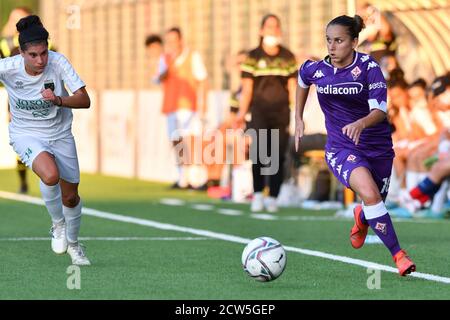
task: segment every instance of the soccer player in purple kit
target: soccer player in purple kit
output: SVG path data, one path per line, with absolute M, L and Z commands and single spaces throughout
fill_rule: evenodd
M 387 92 L 386 82 L 379 66 L 371 56 L 355 51 L 358 41 L 358 36 L 364 25 L 362 18 L 357 15 L 353 18 L 345 15 L 337 17 L 328 23 L 326 30 L 327 49 L 329 55 L 320 61 L 305 61 L 299 70 L 296 98 L 295 131 L 296 150 L 304 131 L 303 112 L 310 85 L 315 84 L 320 105 L 325 117 L 325 124 L 328 136 L 326 148 L 326 161 L 330 169 L 340 182 L 357 193 L 362 200 L 362 205 L 358 205 L 354 211 L 355 224 L 351 230 L 350 239 L 352 246 L 357 249 L 363 246 L 369 225 L 389 250 L 402 277 L 416 270 L 416 266 L 399 244 L 391 219 L 384 203 L 388 190 L 394 155 L 390 127 L 386 118 L 387 106 L 386 102 Z

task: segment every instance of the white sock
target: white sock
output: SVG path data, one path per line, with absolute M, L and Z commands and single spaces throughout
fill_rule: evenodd
M 73 244 L 78 242 L 78 238 L 80 229 L 81 221 L 81 217 L 82 203 L 81 198 L 79 203 L 76 207 L 72 208 L 67 207 L 63 205 L 63 211 L 66 222 L 66 226 L 67 240 L 68 242 Z
M 369 220 L 374 219 L 385 215 L 388 214 L 387 208 L 386 207 L 383 201 L 378 202 L 380 203 L 374 205 L 368 206 L 363 203 L 364 218 L 365 216 L 366 220 Z
M 47 209 L 51 217 L 53 223 L 56 224 L 64 220 L 62 201 L 61 194 L 60 184 L 59 183 L 53 186 L 49 186 L 44 184 L 41 179 L 40 184 L 40 190 Z

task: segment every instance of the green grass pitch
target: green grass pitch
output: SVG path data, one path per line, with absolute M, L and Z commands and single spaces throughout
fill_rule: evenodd
M 81 237 L 95 237 L 82 241 L 93 266 L 80 268 L 80 289 L 69 289 L 67 285 L 70 260 L 68 255 L 57 256 L 51 251 L 49 234 L 50 220 L 45 208 L 39 205 L 0 198 L 0 299 L 216 299 L 440 299 L 450 299 L 450 284 L 413 277 L 401 277 L 394 273 L 381 271 L 379 289 L 368 289 L 367 282 L 370 276 L 365 267 L 288 251 L 286 270 L 280 278 L 268 283 L 257 282 L 246 275 L 241 266 L 241 255 L 244 244 L 178 231 L 169 230 L 86 215 L 82 219 Z M 171 191 L 163 184 L 85 174 L 81 179 L 80 194 L 86 208 L 172 225 L 251 239 L 261 236 L 271 236 L 287 246 L 311 250 L 373 262 L 394 267 L 388 251 L 380 244 L 366 244 L 361 250 L 353 250 L 348 238 L 352 220 L 333 218 L 334 211 L 311 211 L 291 208 L 281 210 L 274 220 L 254 219 L 247 206 L 208 199 L 204 193 L 192 191 Z M 450 220 L 398 221 L 395 225 L 400 242 L 417 264 L 418 272 L 450 278 Z M 16 173 L 12 170 L 0 170 L 0 191 L 15 192 L 18 188 Z M 28 171 L 31 187 L 30 196 L 40 197 L 37 178 Z M 180 199 L 184 204 L 178 206 L 161 203 L 162 199 Z M 240 211 L 239 215 L 220 214 L 220 209 L 232 209 Z M 194 208 L 195 204 L 208 204 L 212 207 L 206 211 Z M 101 237 L 117 237 L 122 241 L 107 240 Z

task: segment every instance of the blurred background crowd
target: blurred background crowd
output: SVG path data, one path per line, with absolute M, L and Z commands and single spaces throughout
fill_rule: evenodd
M 450 23 L 450 2 L 446 0 L 385 1 L 333 0 L 242 0 L 173 0 L 59 1 L 55 0 L 15 1 L 0 0 L 0 24 L 2 28 L 0 51 L 2 58 L 17 54 L 17 36 L 14 23 L 31 12 L 39 14 L 50 33 L 51 47 L 67 56 L 87 84 L 94 102 L 92 114 L 75 117 L 74 132 L 77 137 L 82 171 L 125 176 L 173 183 L 170 187 L 207 191 L 210 196 L 240 202 L 250 200 L 253 192 L 251 166 L 248 162 L 248 140 L 240 145 L 236 142 L 242 134 L 236 124 L 242 87 L 241 74 L 250 50 L 261 44 L 262 16 L 273 12 L 280 20 L 280 44 L 294 53 L 297 69 L 305 59 L 321 60 L 326 56 L 325 24 L 337 15 L 357 13 L 364 18 L 366 27 L 360 35 L 358 51 L 371 54 L 380 65 L 388 85 L 388 114 L 392 129 L 396 155 L 388 200 L 394 216 L 413 217 L 402 201 L 402 193 L 412 189 L 425 177 L 436 157 L 450 152 L 443 142 L 450 139 Z M 300 206 L 312 208 L 348 208 L 358 200 L 350 190 L 342 190 L 329 172 L 323 159 L 326 136 L 323 117 L 312 89 L 305 112 L 306 132 L 299 152 L 295 152 L 293 145 L 293 112 L 291 112 L 290 135 L 283 164 L 283 183 L 277 198 L 277 206 Z M 223 151 L 240 148 L 245 156 L 239 159 L 223 159 L 218 163 L 208 164 L 194 161 L 194 145 L 199 135 L 201 148 L 207 145 L 201 133 L 204 128 L 231 138 L 219 143 Z M 178 114 L 177 123 L 190 122 L 193 115 L 197 124 L 189 126 L 187 149 L 193 152 L 181 162 L 174 158 L 171 150 L 181 139 L 170 137 L 172 108 L 196 110 L 195 114 Z M 4 137 L 0 142 L 1 158 L 0 167 L 12 167 L 16 162 L 8 153 Z M 183 102 L 168 101 L 172 86 L 187 88 Z M 171 67 L 182 69 L 183 79 L 170 79 Z M 27 192 L 25 168 L 19 170 L 22 192 Z M 448 197 L 432 209 L 444 213 L 447 209 Z M 7 123 L 0 115 L 0 128 L 4 136 Z M 123 154 L 131 155 L 125 161 Z

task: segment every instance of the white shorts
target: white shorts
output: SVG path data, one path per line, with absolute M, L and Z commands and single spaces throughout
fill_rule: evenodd
M 201 131 L 201 124 L 199 119 L 197 113 L 190 110 L 182 110 L 184 109 L 167 114 L 167 124 L 168 136 L 171 141 L 176 141 L 183 137 L 191 135 L 199 135 Z
M 79 183 L 80 179 L 80 173 L 76 147 L 75 142 L 73 137 L 69 137 L 56 140 L 46 140 L 31 136 L 23 136 L 11 139 L 10 145 L 19 156 L 21 160 L 27 167 L 32 168 L 32 164 L 35 158 L 42 152 L 47 152 L 53 155 L 59 171 L 60 178 L 70 183 Z

